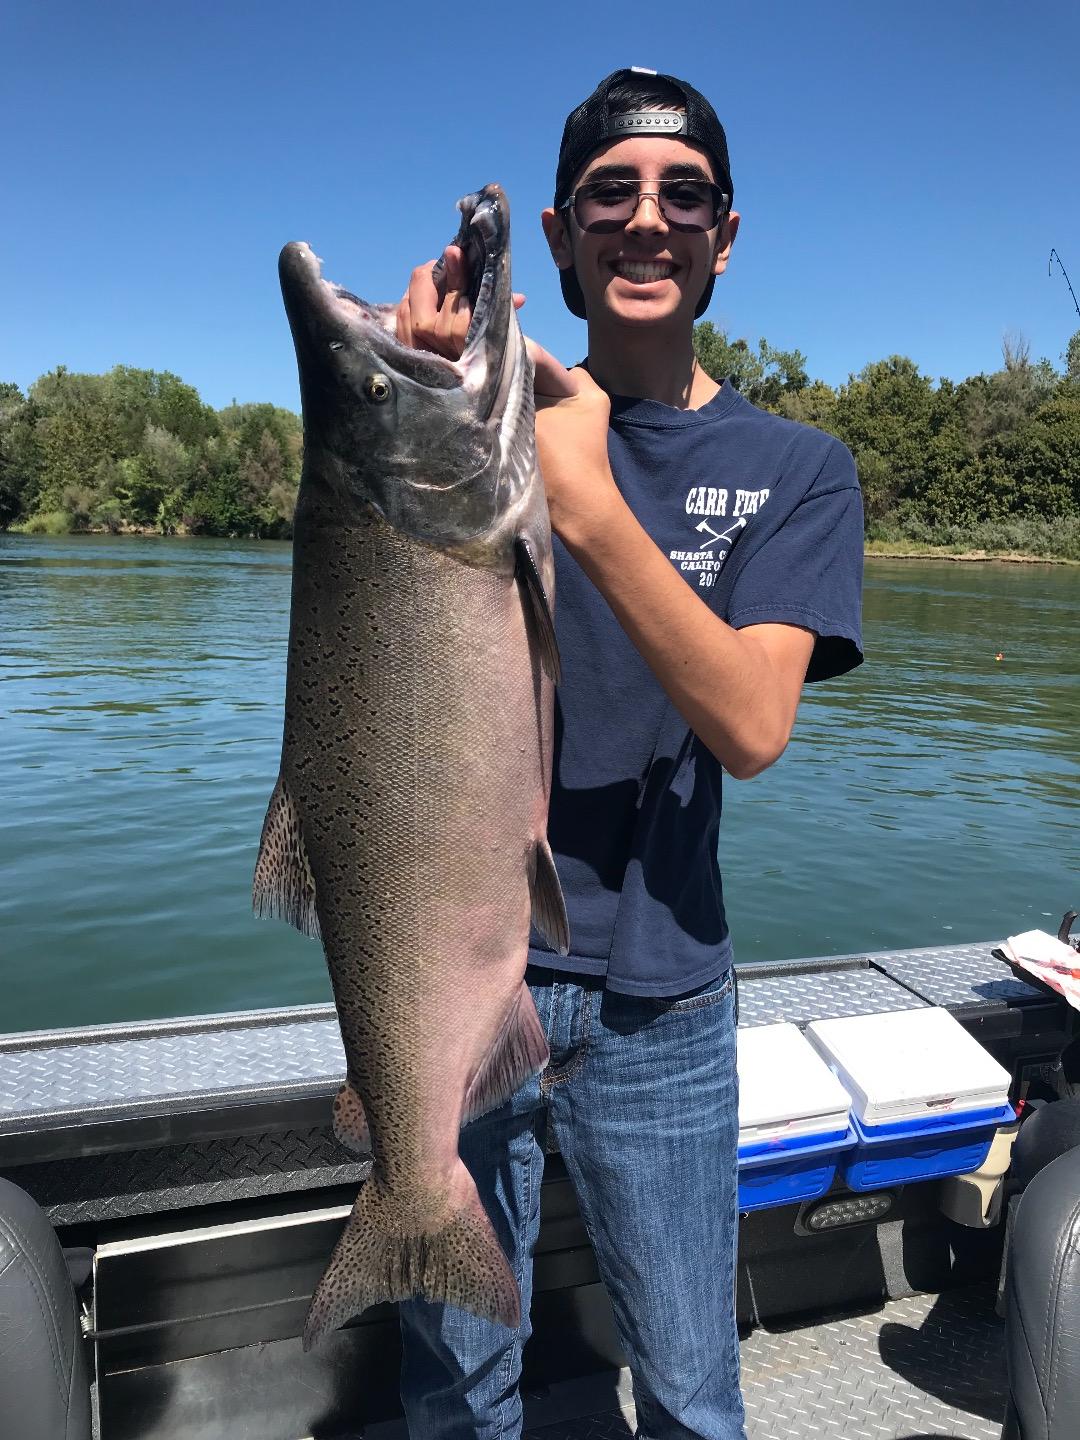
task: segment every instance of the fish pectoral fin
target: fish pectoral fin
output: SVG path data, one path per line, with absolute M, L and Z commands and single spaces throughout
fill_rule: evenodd
M 279 776 L 269 803 L 263 826 L 253 882 L 253 907 L 257 916 L 283 919 L 308 936 L 319 938 L 320 930 L 316 907 L 316 886 L 306 850 L 299 815 L 290 795 L 283 776 Z
M 475 1074 L 466 1092 L 462 1122 L 467 1123 L 504 1103 L 523 1083 L 547 1064 L 550 1057 L 547 1041 L 530 992 L 523 982 L 498 1038 Z
M 332 1123 L 335 1136 L 342 1145 L 357 1154 L 370 1155 L 372 1150 L 370 1131 L 360 1095 L 351 1079 L 340 1088 L 333 1104 Z
M 536 928 L 561 956 L 569 952 L 569 928 L 564 899 L 549 843 L 545 836 L 536 842 L 530 858 L 529 877 L 532 908 L 532 921 Z
M 516 572 L 527 599 L 527 612 L 532 620 L 539 648 L 541 663 L 546 674 L 557 685 L 561 679 L 561 664 L 550 601 L 530 541 L 526 536 L 518 535 L 515 540 Z
M 362 1186 L 349 1219 L 314 1294 L 304 1328 L 303 1347 L 306 1353 L 326 1335 L 375 1303 L 416 1298 L 456 1305 L 478 1316 L 517 1329 L 520 1324 L 520 1296 L 516 1280 L 474 1185 L 466 1173 L 469 1189 L 465 1205 L 436 1230 L 404 1234 L 391 1196 L 372 1178 Z

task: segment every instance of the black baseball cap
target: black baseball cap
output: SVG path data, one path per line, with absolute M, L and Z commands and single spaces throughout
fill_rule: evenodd
M 679 78 L 638 67 L 617 69 L 600 82 L 592 94 L 570 113 L 565 122 L 556 172 L 554 206 L 560 210 L 567 202 L 576 176 L 593 153 L 611 140 L 641 135 L 660 135 L 691 141 L 703 147 L 713 160 L 718 185 L 733 199 L 733 186 L 725 131 L 709 101 L 695 88 Z M 651 79 L 673 88 L 682 97 L 683 111 L 657 110 L 611 112 L 608 94 L 616 84 L 638 76 L 647 85 Z M 570 311 L 581 319 L 586 317 L 584 298 L 573 266 L 559 272 L 563 296 Z M 695 319 L 702 315 L 711 301 L 715 276 L 711 277 L 695 311 Z

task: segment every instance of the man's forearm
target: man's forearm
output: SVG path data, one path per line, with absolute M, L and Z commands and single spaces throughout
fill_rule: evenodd
M 782 754 L 793 726 L 798 690 L 778 670 L 768 651 L 751 634 L 737 631 L 718 618 L 685 582 L 640 525 L 613 485 L 596 487 L 602 497 L 586 516 L 577 515 L 560 530 L 560 538 L 604 597 L 627 634 L 687 723 L 733 776 L 746 779 L 766 768 Z

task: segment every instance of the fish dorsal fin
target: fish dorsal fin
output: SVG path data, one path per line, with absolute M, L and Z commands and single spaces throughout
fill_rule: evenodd
M 253 907 L 257 916 L 283 919 L 304 934 L 318 938 L 320 930 L 316 907 L 315 883 L 304 843 L 300 819 L 283 777 L 279 776 L 269 803 L 263 826 L 253 883 Z
M 528 601 L 528 611 L 534 623 L 543 669 L 553 683 L 558 684 L 561 678 L 561 666 L 550 602 L 535 557 L 532 546 L 527 537 L 520 535 L 515 538 L 516 565 L 517 575 Z
M 569 952 L 569 928 L 564 899 L 551 850 L 546 837 L 542 837 L 534 846 L 530 862 L 529 877 L 532 911 L 532 921 L 536 928 L 561 956 Z

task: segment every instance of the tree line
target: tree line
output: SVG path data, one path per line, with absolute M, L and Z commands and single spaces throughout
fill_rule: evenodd
M 1001 369 L 957 382 L 944 378 L 936 383 L 909 358 L 897 355 L 870 363 L 837 388 L 809 377 L 802 352 L 775 350 L 763 338 L 755 348 L 703 321 L 695 327 L 695 349 L 704 368 L 715 378 L 729 375 L 744 395 L 761 407 L 834 433 L 854 452 L 863 491 L 869 540 L 1006 551 L 1080 559 L 1080 330 L 1069 341 L 1060 371 L 1047 359 L 1033 361 L 1022 336 L 1005 337 Z
M 203 403 L 197 391 L 171 373 L 119 366 L 103 375 L 72 373 L 61 366 L 33 382 L 25 396 L 15 384 L 0 384 L 0 527 L 55 534 L 81 530 L 140 531 L 275 538 L 289 536 L 299 478 L 302 447 L 302 424 L 294 412 L 269 404 L 233 404 L 219 411 Z
M 694 347 L 703 367 L 717 380 L 727 376 L 753 404 L 836 434 L 854 452 L 864 493 L 870 541 L 1015 551 L 1080 559 L 1080 332 L 1071 337 L 1060 370 L 1047 360 L 1033 361 L 1022 338 L 1006 339 L 1001 369 L 959 381 L 934 381 L 903 355 L 872 362 L 837 388 L 810 378 L 803 353 L 730 338 L 708 321 L 695 326 Z M 0 383 L 0 527 L 40 533 L 101 530 L 283 538 L 289 536 L 302 456 L 302 423 L 293 412 L 268 404 L 233 404 L 218 411 L 203 403 L 196 390 L 171 373 L 119 366 L 103 375 L 71 373 L 61 366 L 36 380 L 25 395 L 14 383 Z

